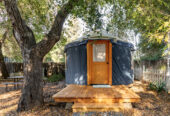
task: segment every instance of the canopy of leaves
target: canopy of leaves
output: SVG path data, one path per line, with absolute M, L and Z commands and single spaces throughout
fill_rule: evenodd
M 15 61 L 21 61 L 22 59 L 20 50 L 13 36 L 12 27 L 11 29 L 11 24 L 10 20 L 9 20 L 5 9 L 3 4 L 0 1 L 0 39 L 2 39 L 2 37 L 6 30 L 7 32 L 8 30 L 7 36 L 3 44 L 2 43 L 2 48 L 3 54 L 4 56 L 14 60 L 15 58 Z
M 167 47 L 164 42 L 159 43 L 155 40 L 152 40 L 152 41 L 147 38 L 142 38 L 139 45 L 141 52 L 143 53 L 141 57 L 141 60 L 158 60 L 163 58 L 163 55 L 165 51 L 167 48 Z
M 132 22 L 133 26 L 134 29 L 141 34 L 141 39 L 140 44 L 139 46 L 143 54 L 142 57 L 142 59 L 153 60 L 157 60 L 163 57 L 163 55 L 167 47 L 168 35 L 169 30 L 170 32 L 170 1 L 168 0 L 129 0 L 125 3 L 121 2 L 122 6 L 126 9 L 126 15 L 128 20 Z
M 161 44 L 167 41 L 167 33 L 170 29 L 169 25 L 170 25 L 170 0 L 125 0 L 127 1 L 121 0 L 80 0 L 75 4 L 75 8 L 69 13 L 74 17 L 82 18 L 81 19 L 86 22 L 88 28 L 92 30 L 100 29 L 104 29 L 113 33 L 117 34 L 121 39 L 121 36 L 126 37 L 128 34 L 128 30 L 135 30 L 136 33 L 141 33 L 142 39 L 140 46 L 144 54 L 150 50 L 155 50 L 155 54 L 161 54 L 156 51 L 162 51 L 164 45 L 166 44 Z M 36 0 L 18 0 L 18 6 L 20 11 L 23 18 L 33 31 L 35 35 L 37 43 L 44 38 L 45 34 L 49 31 L 54 20 L 55 16 L 63 5 L 69 1 L 67 0 L 40 0 L 42 1 Z M 1 30 L 8 27 L 11 27 L 7 16 L 2 3 L 0 3 L 0 10 L 4 11 L 0 13 L 0 18 L 3 17 L 4 20 L 0 19 Z M 54 51 L 62 46 L 57 44 L 53 49 Z M 63 38 L 64 43 L 66 43 L 66 39 L 70 39 L 64 37 L 65 35 L 63 30 Z M 50 57 L 49 53 L 46 57 Z M 159 45 L 156 48 L 155 45 Z M 65 44 L 60 44 L 64 46 Z

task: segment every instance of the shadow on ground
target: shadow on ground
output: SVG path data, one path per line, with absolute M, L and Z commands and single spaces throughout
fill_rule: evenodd
M 32 109 L 34 110 L 23 112 L 18 114 L 16 111 L 19 98 L 21 94 L 21 90 L 16 90 L 10 89 L 10 91 L 6 92 L 2 89 L 6 89 L 0 85 L 0 116 L 49 116 L 68 116 L 72 115 L 72 111 L 70 110 L 66 110 L 65 107 L 66 103 L 55 103 L 52 98 L 52 95 L 56 93 L 66 86 L 64 82 L 61 82 L 57 84 L 55 83 L 47 83 L 44 87 L 44 91 L 45 103 L 43 106 Z M 124 110 L 122 115 L 117 114 L 117 115 L 122 116 L 166 116 L 170 115 L 170 95 L 169 95 L 165 92 L 157 93 L 153 91 L 147 89 L 147 87 L 148 83 L 143 82 L 139 81 L 135 81 L 133 85 L 134 86 L 130 86 L 130 89 L 136 92 L 141 98 L 141 102 L 137 103 L 133 103 L 133 109 L 129 110 Z M 105 115 L 106 116 L 110 116 L 109 113 L 92 113 L 91 112 L 92 116 L 101 116 Z M 81 113 L 81 116 L 87 116 L 83 113 Z

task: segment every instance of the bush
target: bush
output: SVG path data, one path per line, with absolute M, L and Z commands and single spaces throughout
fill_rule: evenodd
M 152 90 L 159 92 L 164 91 L 166 91 L 166 86 L 165 82 L 160 82 L 162 83 L 149 83 L 149 89 Z
M 64 79 L 64 76 L 61 74 L 54 74 L 48 78 L 47 81 L 50 82 L 56 82 L 60 81 Z

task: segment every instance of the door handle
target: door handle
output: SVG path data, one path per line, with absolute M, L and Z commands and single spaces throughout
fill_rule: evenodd
M 109 64 L 109 62 L 106 63 Z

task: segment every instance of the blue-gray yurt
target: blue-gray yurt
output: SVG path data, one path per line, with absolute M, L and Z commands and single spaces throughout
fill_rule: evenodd
M 134 49 L 134 48 L 133 44 L 115 39 L 112 35 L 106 34 L 94 34 L 92 35 L 83 37 L 75 41 L 70 43 L 65 46 L 66 60 L 66 84 L 70 84 L 89 85 L 127 85 L 133 83 L 134 79 L 131 61 L 132 60 L 131 53 Z

